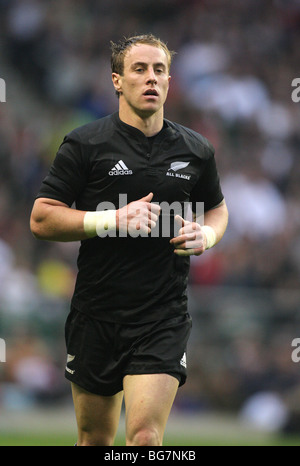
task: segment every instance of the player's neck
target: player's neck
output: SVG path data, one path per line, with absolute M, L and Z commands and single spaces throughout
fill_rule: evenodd
M 127 111 L 120 106 L 119 109 L 119 118 L 125 123 L 138 129 L 145 134 L 146 137 L 150 137 L 155 135 L 160 132 L 163 127 L 163 119 L 164 117 L 163 108 L 154 114 L 147 116 L 138 114 L 134 112 Z

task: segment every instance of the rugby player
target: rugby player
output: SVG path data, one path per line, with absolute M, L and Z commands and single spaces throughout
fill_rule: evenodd
M 119 108 L 117 112 L 73 130 L 64 139 L 36 198 L 31 215 L 31 231 L 37 239 L 53 241 L 81 241 L 78 259 L 78 274 L 65 329 L 67 352 L 66 377 L 71 383 L 78 430 L 77 444 L 81 446 L 112 445 L 117 431 L 123 399 L 126 413 L 126 445 L 162 445 L 165 428 L 178 388 L 186 382 L 186 353 L 192 322 L 187 310 L 187 286 L 190 256 L 202 254 L 221 240 L 227 227 L 228 213 L 221 187 L 212 145 L 205 137 L 177 123 L 167 120 L 163 114 L 170 83 L 170 68 L 173 55 L 165 43 L 151 34 L 122 39 L 111 44 L 112 83 L 118 96 Z M 187 221 L 184 212 L 164 212 L 161 205 L 189 204 L 195 216 Z M 166 234 L 159 222 L 166 219 L 179 228 L 176 234 Z M 197 218 L 197 205 L 204 205 L 204 224 Z

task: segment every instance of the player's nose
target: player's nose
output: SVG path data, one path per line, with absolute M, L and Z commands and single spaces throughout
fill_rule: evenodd
M 147 77 L 147 83 L 157 83 L 156 75 L 154 70 L 153 68 L 149 68 L 148 70 Z

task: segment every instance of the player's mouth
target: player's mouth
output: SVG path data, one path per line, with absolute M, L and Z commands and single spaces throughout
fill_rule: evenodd
M 150 88 L 146 90 L 143 94 L 143 96 L 151 98 L 155 98 L 159 96 L 159 95 L 156 89 L 155 89 Z

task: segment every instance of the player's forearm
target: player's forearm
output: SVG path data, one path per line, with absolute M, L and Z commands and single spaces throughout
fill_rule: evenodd
M 161 208 L 155 204 L 150 204 L 154 193 L 149 193 L 148 195 L 118 210 L 93 211 L 89 212 L 76 210 L 59 201 L 46 198 L 39 198 L 35 202 L 31 216 L 30 225 L 32 233 L 37 239 L 55 241 L 77 241 L 95 237 L 96 236 L 102 237 L 110 234 L 115 234 L 117 230 L 130 234 L 140 232 L 148 234 L 155 226 Z
M 215 245 L 221 240 L 225 233 L 228 223 L 228 210 L 224 199 L 221 204 L 217 207 L 206 212 L 204 216 L 204 225 L 211 227 L 214 231 L 216 236 L 216 240 Z
M 49 203 L 38 200 L 35 204 L 31 215 L 30 224 L 31 231 L 36 238 L 42 240 L 66 242 L 77 241 L 82 240 L 87 238 L 84 228 L 83 221 L 85 212 L 69 208 L 68 206 L 63 205 L 51 204 L 51 200 Z

